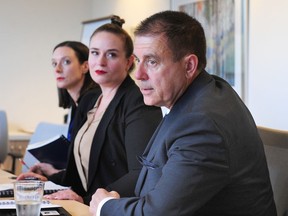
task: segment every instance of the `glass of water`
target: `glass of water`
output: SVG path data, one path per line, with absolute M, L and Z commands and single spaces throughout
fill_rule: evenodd
M 43 196 L 44 190 L 44 182 L 39 181 L 25 180 L 19 180 L 21 181 L 16 181 L 14 184 L 14 196 L 16 207 L 17 216 L 39 216 L 40 214 L 41 204 Z

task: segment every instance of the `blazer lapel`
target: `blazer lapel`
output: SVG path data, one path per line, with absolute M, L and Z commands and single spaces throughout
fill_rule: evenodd
M 105 138 L 106 131 L 112 119 L 116 109 L 122 98 L 127 90 L 127 86 L 128 88 L 133 80 L 128 76 L 121 85 L 113 99 L 109 105 L 102 118 L 99 124 L 93 139 L 93 141 L 90 152 L 88 178 L 87 189 L 88 191 L 93 181 L 96 174 L 102 147 L 105 142 L 106 136 Z
M 157 147 L 163 143 L 163 138 L 161 141 L 161 137 L 163 137 L 163 132 L 165 131 L 165 127 L 163 127 L 163 124 L 166 118 L 166 115 L 159 124 L 157 128 L 151 138 L 142 156 L 142 158 L 149 162 L 150 161 L 152 160 L 155 155 Z M 143 166 L 138 178 L 138 180 L 135 189 L 135 193 L 137 196 L 141 194 L 140 193 L 144 185 L 144 184 L 148 170 L 144 163 L 140 161 L 140 162 L 142 165 Z
M 165 118 L 166 117 L 164 117 L 159 124 L 155 131 L 150 139 L 148 144 L 143 153 L 143 156 L 147 157 L 148 154 L 154 142 L 154 141 L 156 138 L 159 132 L 161 125 L 162 125 Z
M 165 133 L 166 133 L 169 126 L 167 123 L 167 118 L 169 114 L 165 116 L 164 117 L 161 122 L 157 128 L 156 133 L 155 132 L 153 138 L 150 143 L 149 141 L 150 146 L 148 151 L 147 152 L 145 156 L 146 156 L 148 161 L 151 161 L 154 157 L 157 151 L 157 150 L 164 142 L 163 138 L 165 137 Z

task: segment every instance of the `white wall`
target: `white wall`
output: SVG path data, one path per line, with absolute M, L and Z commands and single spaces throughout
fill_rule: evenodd
M 170 0 L 107 0 L 103 1 L 99 0 L 29 0 L 23 1 L 19 0 L 1 1 L 0 13 L 0 107 L 7 110 L 10 130 L 33 129 L 39 121 L 60 122 L 62 121 L 64 111 L 57 106 L 57 96 L 55 82 L 50 64 L 52 49 L 57 43 L 66 40 L 79 40 L 81 35 L 82 21 L 99 18 L 113 14 L 117 14 L 127 20 L 124 26 L 129 32 L 143 19 L 156 12 L 170 8 Z M 282 129 L 288 130 L 288 118 L 286 113 L 288 109 L 288 104 L 287 100 L 288 92 L 286 81 L 288 77 L 287 71 L 288 65 L 286 50 L 288 50 L 286 21 L 288 16 L 285 10 L 288 6 L 288 0 L 276 0 L 272 2 L 268 0 L 250 0 L 249 68 L 248 81 L 248 90 L 246 102 L 254 117 L 257 124 Z
M 247 103 L 255 119 L 257 124 L 276 128 L 288 130 L 288 116 L 287 112 L 288 108 L 288 56 L 287 52 L 288 48 L 288 33 L 287 22 L 288 16 L 287 12 L 288 4 L 288 0 L 277 0 L 273 1 L 267 0 L 250 0 L 250 23 L 249 70 L 248 99 Z
M 52 50 L 56 44 L 65 40 L 79 40 L 81 35 L 82 21 L 90 19 L 92 11 L 91 7 L 92 3 L 91 0 L 33 0 L 17 0 L 7 1 L 1 0 L 0 5 L 0 108 L 7 110 L 10 132 L 23 129 L 27 130 L 34 129 L 38 121 L 62 122 L 63 118 L 64 110 L 59 108 L 57 96 L 56 85 L 51 65 L 51 58 Z
M 142 20 L 151 15 L 157 12 L 170 9 L 170 0 L 116 0 L 118 1 L 112 0 L 105 0 L 105 5 L 103 8 L 103 1 L 99 0 L 93 0 L 93 17 L 98 18 L 108 16 L 114 14 L 124 18 L 126 22 L 123 26 L 128 31 L 132 32 L 133 28 Z

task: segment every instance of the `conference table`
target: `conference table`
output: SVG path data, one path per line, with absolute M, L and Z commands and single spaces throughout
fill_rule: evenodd
M 53 204 L 56 204 L 61 206 L 73 216 L 91 216 L 91 214 L 89 212 L 89 206 L 83 204 L 73 200 L 51 200 L 52 205 Z M 16 176 L 5 171 L 0 169 L 0 184 L 4 184 L 11 183 L 16 180 L 11 179 L 11 177 Z M 0 198 L 1 199 L 8 199 L 6 198 Z

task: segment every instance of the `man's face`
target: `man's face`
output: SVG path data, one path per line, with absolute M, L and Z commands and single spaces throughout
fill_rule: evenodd
M 134 46 L 134 52 L 137 62 L 136 66 L 135 77 L 138 81 L 138 84 L 143 95 L 145 104 L 159 106 L 164 106 L 171 109 L 173 105 L 187 87 L 186 69 L 186 63 L 184 57 L 175 63 L 173 60 L 172 52 L 167 45 L 166 38 L 161 35 L 159 36 L 136 36 Z

